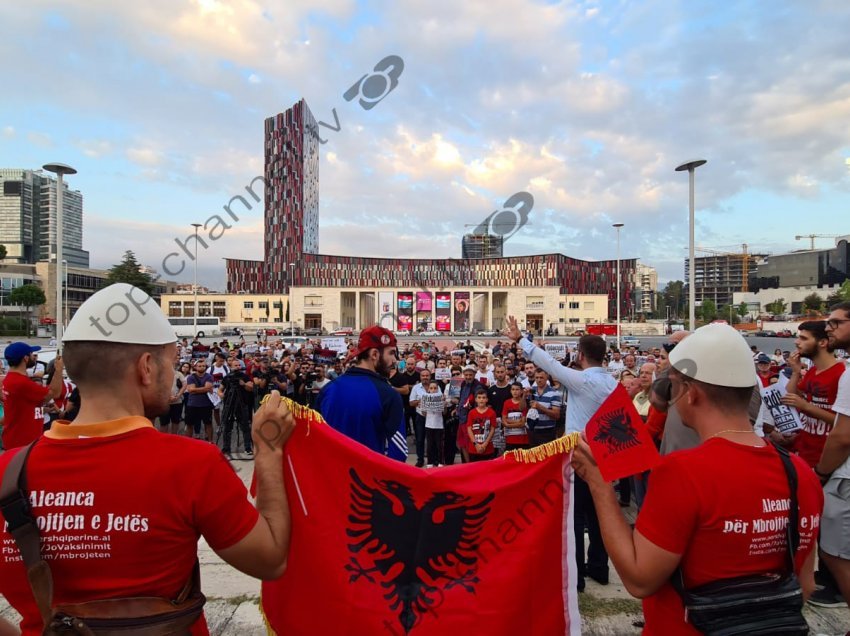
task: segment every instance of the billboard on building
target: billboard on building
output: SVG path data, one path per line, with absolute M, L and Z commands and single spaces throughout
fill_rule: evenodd
M 412 292 L 399 292 L 397 296 L 397 304 L 398 308 L 397 315 L 398 330 L 412 331 L 413 307 L 413 299 L 414 297 Z
M 470 325 L 470 292 L 454 292 L 454 325 L 455 331 L 469 331 Z
M 436 292 L 435 309 L 436 316 L 435 323 L 436 331 L 447 332 L 451 331 L 451 296 L 449 292 Z
M 422 330 L 427 330 L 433 328 L 432 316 L 433 296 L 431 292 L 420 291 L 416 293 L 416 321 L 417 329 Z
M 384 328 L 391 330 L 395 329 L 395 316 L 393 310 L 393 292 L 379 292 L 379 325 Z

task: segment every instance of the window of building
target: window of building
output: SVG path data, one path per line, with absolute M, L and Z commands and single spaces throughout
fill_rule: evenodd
M 282 302 L 280 301 L 275 301 L 273 304 L 273 309 L 282 309 Z
M 246 309 L 253 309 L 254 305 L 253 301 L 243 301 L 243 308 Z
M 579 323 L 581 319 L 572 317 L 568 319 L 570 323 Z
M 10 196 L 21 195 L 22 189 L 22 181 L 4 181 L 4 195 Z
M 305 300 L 304 302 L 305 306 L 309 307 L 313 307 L 322 306 L 323 302 L 321 296 L 305 296 Z
M 262 310 L 264 309 L 268 309 L 268 301 L 259 301 L 258 304 L 258 308 Z
M 569 304 L 569 309 L 573 309 L 576 310 L 580 308 L 580 303 L 577 301 L 570 301 Z
M 559 309 L 563 310 L 565 308 L 565 304 L 564 302 L 560 302 L 559 305 Z
M 541 296 L 526 296 L 526 309 L 544 309 L 544 298 Z

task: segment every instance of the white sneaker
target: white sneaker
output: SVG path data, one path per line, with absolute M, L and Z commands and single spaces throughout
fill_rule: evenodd
M 424 467 L 427 468 L 434 468 L 434 465 L 432 464 L 428 464 Z

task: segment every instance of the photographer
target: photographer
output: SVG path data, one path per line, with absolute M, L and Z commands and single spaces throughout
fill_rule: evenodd
M 219 391 L 222 400 L 223 440 L 222 451 L 227 459 L 232 459 L 231 450 L 231 440 L 234 423 L 238 426 L 242 436 L 245 452 L 248 456 L 253 456 L 253 449 L 250 428 L 250 422 L 251 410 L 254 403 L 254 385 L 250 378 L 241 368 L 237 358 L 231 357 L 228 361 L 230 372 L 222 379 Z

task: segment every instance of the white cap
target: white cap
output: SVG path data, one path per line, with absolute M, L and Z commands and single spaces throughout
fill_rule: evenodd
M 73 317 L 63 335 L 63 342 L 92 341 L 131 344 L 160 345 L 175 343 L 177 339 L 174 328 L 169 322 L 156 302 L 146 293 L 140 289 L 125 283 L 115 283 L 97 292 L 82 304 Z
M 718 323 L 703 326 L 679 343 L 669 354 L 669 362 L 671 366 L 684 375 L 699 381 L 718 386 L 741 388 L 754 386 L 758 383 L 752 358 L 752 354 L 746 341 L 732 326 Z

